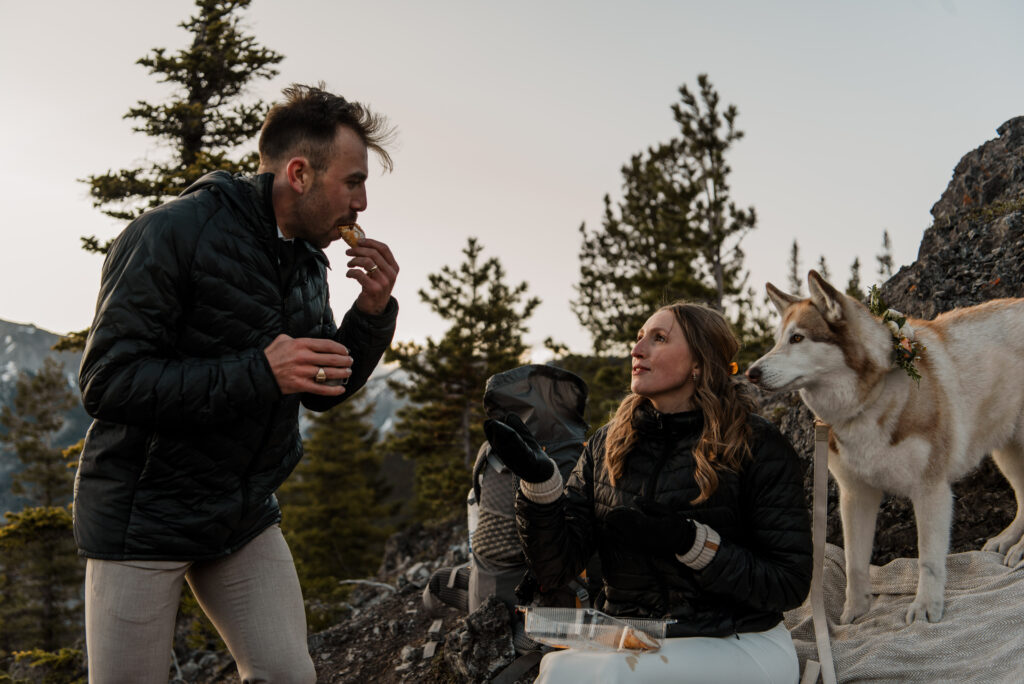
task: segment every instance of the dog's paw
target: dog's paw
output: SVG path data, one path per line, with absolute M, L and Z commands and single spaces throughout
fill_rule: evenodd
M 839 619 L 839 624 L 850 624 L 860 617 L 867 613 L 870 608 L 871 602 L 871 598 L 869 594 L 855 599 L 848 597 L 846 601 L 842 612 Z
M 905 617 L 906 624 L 910 625 L 919 619 L 926 620 L 931 623 L 939 622 L 942 617 L 944 609 L 944 603 L 942 599 L 934 600 L 929 600 L 920 598 L 916 598 L 908 610 Z
M 1008 567 L 1016 567 L 1024 558 L 1024 541 L 1023 539 L 1009 548 L 1004 557 L 1003 564 Z
M 987 552 L 991 552 L 1005 554 L 1011 545 L 1010 539 L 1002 539 L 1001 535 L 989 539 L 986 541 L 981 550 Z

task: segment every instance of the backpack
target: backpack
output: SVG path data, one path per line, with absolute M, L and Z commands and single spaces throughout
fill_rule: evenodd
M 485 441 L 478 451 L 467 501 L 470 552 L 468 564 L 452 568 L 441 568 L 433 574 L 423 595 L 425 605 L 432 608 L 438 602 L 472 612 L 491 596 L 497 596 L 511 608 L 522 603 L 571 606 L 588 605 L 589 594 L 582 582 L 540 593 L 528 570 L 516 528 L 514 508 L 515 496 L 519 486 L 518 479 L 492 452 Z M 545 451 L 555 462 L 564 480 L 568 478 L 583 449 L 587 427 L 584 417 L 588 389 L 584 381 L 573 373 L 553 366 L 533 364 L 519 367 L 494 375 L 486 383 L 483 401 L 488 418 L 499 418 L 511 412 L 520 417 Z M 522 651 L 535 646 L 517 639 L 517 649 Z

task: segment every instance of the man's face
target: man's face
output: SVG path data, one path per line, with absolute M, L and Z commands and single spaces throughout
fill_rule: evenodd
M 296 206 L 296 223 L 293 229 L 294 237 L 299 237 L 322 249 L 326 247 L 334 240 L 339 239 L 338 227 L 356 222 L 357 214 L 366 209 L 367 203 L 365 184 L 368 174 L 368 161 L 367 148 L 356 133 L 347 127 L 339 127 L 335 137 L 333 154 L 326 169 L 315 172 L 311 189 L 299 197 Z

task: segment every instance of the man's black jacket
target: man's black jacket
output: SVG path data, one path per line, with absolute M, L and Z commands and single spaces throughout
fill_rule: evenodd
M 715 636 L 768 630 L 782 620 L 782 612 L 800 605 L 809 591 L 812 566 L 810 523 L 804 496 L 798 458 L 787 440 L 767 421 L 751 414 L 753 459 L 748 460 L 738 474 L 719 470 L 719 487 L 709 499 L 695 506 L 689 503 L 699 495 L 692 451 L 703 427 L 703 417 L 700 411 L 665 415 L 644 405 L 633 418 L 641 437 L 627 456 L 625 474 L 612 485 L 605 464 L 606 426 L 598 430 L 589 442 L 567 484 L 564 495 L 551 504 L 535 504 L 520 492 L 517 497 L 517 522 L 530 566 L 543 587 L 561 586 L 579 572 L 595 550 L 600 555 L 605 583 L 594 607 L 615 616 L 675 620 L 668 626 L 668 637 Z M 649 497 L 715 529 L 721 537 L 721 546 L 707 567 L 695 571 L 672 557 L 655 557 L 631 551 L 603 525 L 607 513 L 616 506 L 634 506 L 634 497 Z
M 88 433 L 75 482 L 74 529 L 81 554 L 102 559 L 204 559 L 230 554 L 281 518 L 274 492 L 302 457 L 298 425 L 299 404 L 320 412 L 347 398 L 364 384 L 392 339 L 397 308 L 393 299 L 381 316 L 365 315 L 353 307 L 337 328 L 330 308 L 326 278 L 327 257 L 301 239 L 289 244 L 278 237 L 271 199 L 272 174 L 249 178 L 215 171 L 196 182 L 180 197 L 139 217 L 115 240 L 104 263 L 96 313 L 83 357 L 79 378 L 85 409 L 95 419 Z M 293 337 L 331 337 L 346 346 L 354 360 L 353 373 L 341 398 L 281 394 L 263 350 L 282 332 Z M 293 250 L 282 261 L 282 248 Z

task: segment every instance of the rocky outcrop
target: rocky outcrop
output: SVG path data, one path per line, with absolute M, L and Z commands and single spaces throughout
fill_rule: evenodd
M 998 127 L 999 136 L 964 156 L 956 167 L 951 182 L 931 211 L 935 222 L 924 233 L 916 263 L 903 268 L 882 287 L 883 296 L 890 306 L 915 317 L 930 319 L 945 311 L 997 298 L 1024 296 L 1024 117 L 1016 117 Z

